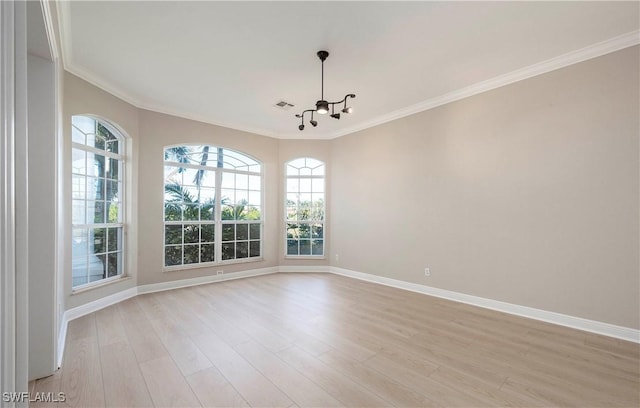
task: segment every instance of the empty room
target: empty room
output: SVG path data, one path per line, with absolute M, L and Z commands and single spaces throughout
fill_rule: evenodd
M 441 1 L 30 1 L 0 1 L 0 103 L 0 366 L 0 407 L 640 407 L 640 2 Z

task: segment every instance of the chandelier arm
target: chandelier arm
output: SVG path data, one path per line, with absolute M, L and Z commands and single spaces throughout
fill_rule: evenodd
M 301 113 L 300 114 L 296 114 L 295 117 L 304 119 L 304 114 L 308 112 L 316 112 L 316 110 L 314 109 L 309 109 L 305 110 Z
M 316 127 L 318 123 L 313 118 L 314 113 L 325 114 L 331 112 L 330 116 L 336 119 L 340 119 L 340 113 L 335 114 L 335 105 L 344 103 L 344 109 L 342 109 L 342 113 L 350 113 L 352 112 L 351 108 L 346 106 L 348 98 L 355 98 L 356 94 L 346 94 L 341 100 L 333 102 L 326 101 L 324 98 L 324 62 L 329 55 L 328 51 L 322 50 L 317 52 L 317 55 L 321 61 L 321 99 L 316 102 L 315 109 L 308 109 L 303 111 L 299 114 L 294 115 L 298 118 L 301 118 L 301 123 L 299 126 L 299 130 L 304 130 L 304 114 L 311 111 L 311 117 L 310 122 L 312 126 Z
M 346 102 L 348 98 L 355 98 L 355 94 L 347 94 L 343 99 L 335 102 L 328 102 L 329 105 L 333 105 L 342 103 Z

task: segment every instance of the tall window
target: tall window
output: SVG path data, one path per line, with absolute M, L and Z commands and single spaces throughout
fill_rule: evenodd
M 325 192 L 325 166 L 323 162 L 312 158 L 299 158 L 286 163 L 286 206 L 285 210 L 286 236 L 286 256 L 324 256 Z
M 228 149 L 207 145 L 166 147 L 164 151 L 165 168 L 164 199 L 164 267 L 178 267 L 187 265 L 238 262 L 259 258 L 261 254 L 262 212 L 262 179 L 261 164 L 245 154 Z
M 86 116 L 72 116 L 72 279 L 74 289 L 98 281 L 123 275 L 123 207 L 124 139 L 114 127 L 105 122 Z

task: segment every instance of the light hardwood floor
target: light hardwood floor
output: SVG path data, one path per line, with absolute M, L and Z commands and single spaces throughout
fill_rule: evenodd
M 139 296 L 70 322 L 63 365 L 55 375 L 34 382 L 33 392 L 65 392 L 67 401 L 59 407 L 207 406 L 298 407 L 407 407 L 570 406 L 587 407 L 640 406 L 640 345 L 396 289 L 328 274 L 273 274 Z

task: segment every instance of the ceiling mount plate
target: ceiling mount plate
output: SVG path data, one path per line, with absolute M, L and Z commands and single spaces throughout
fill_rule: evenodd
M 329 55 L 329 52 L 322 50 L 317 52 L 317 56 L 321 59 L 320 60 L 324 62 Z

